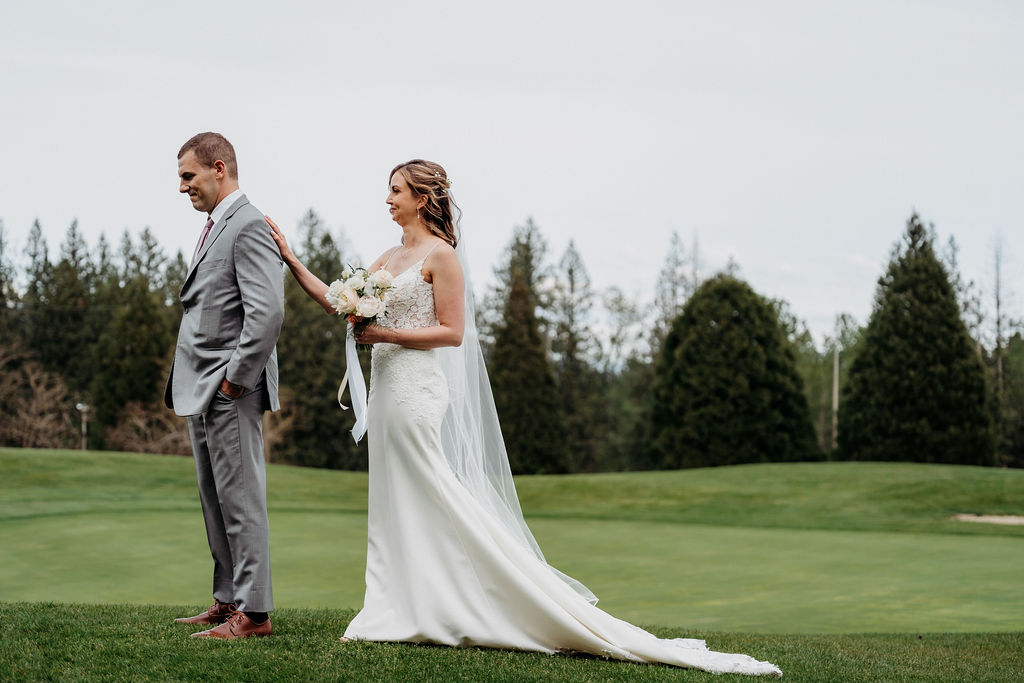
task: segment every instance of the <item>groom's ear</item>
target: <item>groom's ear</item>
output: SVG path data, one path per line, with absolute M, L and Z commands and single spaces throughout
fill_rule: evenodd
M 218 159 L 214 161 L 212 166 L 217 176 L 217 179 L 222 179 L 227 176 L 227 172 L 226 165 L 223 161 Z

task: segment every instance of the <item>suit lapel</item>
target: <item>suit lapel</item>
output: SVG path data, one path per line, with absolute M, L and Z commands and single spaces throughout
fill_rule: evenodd
M 202 261 L 214 242 L 224 229 L 235 213 L 243 206 L 248 203 L 247 197 L 243 194 L 235 200 L 218 222 L 212 227 L 202 247 L 191 265 L 180 292 L 184 293 L 185 289 L 190 283 L 198 266 Z

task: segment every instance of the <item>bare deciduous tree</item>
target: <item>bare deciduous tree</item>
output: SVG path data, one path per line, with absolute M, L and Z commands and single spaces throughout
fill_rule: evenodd
M 192 451 L 185 421 L 167 409 L 161 404 L 143 404 L 136 401 L 126 405 L 122 416 L 117 425 L 106 432 L 106 447 L 113 450 L 174 455 L 191 455 Z
M 71 446 L 74 441 L 74 431 L 71 419 L 71 406 L 66 386 L 60 377 L 46 371 L 36 362 L 26 360 L 23 351 L 15 345 L 0 346 L 0 405 L 4 406 L 0 414 L 0 442 L 7 444 L 29 448 L 58 448 Z

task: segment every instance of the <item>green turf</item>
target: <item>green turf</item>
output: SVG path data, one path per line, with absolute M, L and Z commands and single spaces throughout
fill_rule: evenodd
M 172 623 L 172 619 L 196 606 L 100 606 L 0 603 L 0 679 L 4 680 L 277 681 L 293 680 L 354 681 L 564 681 L 569 682 L 742 681 L 750 678 L 582 657 L 555 656 L 533 653 L 376 643 L 338 643 L 337 637 L 354 614 L 352 610 L 279 610 L 272 616 L 275 633 L 271 638 L 229 642 L 198 641 L 187 636 L 198 628 Z M 774 662 L 784 671 L 784 681 L 1017 681 L 1024 670 L 1024 634 L 926 634 L 757 635 L 688 631 L 685 635 L 705 638 L 712 649 L 747 653 Z M 681 629 L 653 628 L 662 638 L 684 635 Z
M 629 621 L 701 630 L 776 633 L 1024 631 L 1024 529 L 948 521 L 957 512 L 1024 514 L 1024 471 L 909 464 L 819 463 L 751 466 L 669 472 L 519 478 L 518 483 L 524 511 L 551 563 L 589 585 L 602 599 L 602 608 Z M 210 564 L 190 459 L 130 454 L 0 450 L 0 601 L 34 601 L 197 605 L 209 597 Z M 361 603 L 365 545 L 366 474 L 272 466 L 268 472 L 275 594 L 278 607 L 356 608 Z

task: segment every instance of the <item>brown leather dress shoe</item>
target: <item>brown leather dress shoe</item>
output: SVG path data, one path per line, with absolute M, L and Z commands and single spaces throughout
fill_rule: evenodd
M 236 609 L 236 605 L 233 603 L 228 604 L 222 603 L 215 599 L 214 604 L 205 611 L 195 616 L 189 617 L 176 618 L 175 622 L 179 623 L 200 624 L 220 624 L 226 621 L 229 617 Z
M 272 632 L 272 626 L 269 618 L 261 624 L 257 624 L 240 611 L 234 611 L 228 619 L 223 624 L 207 630 L 192 634 L 191 637 L 200 638 L 234 639 L 239 638 L 269 636 Z

